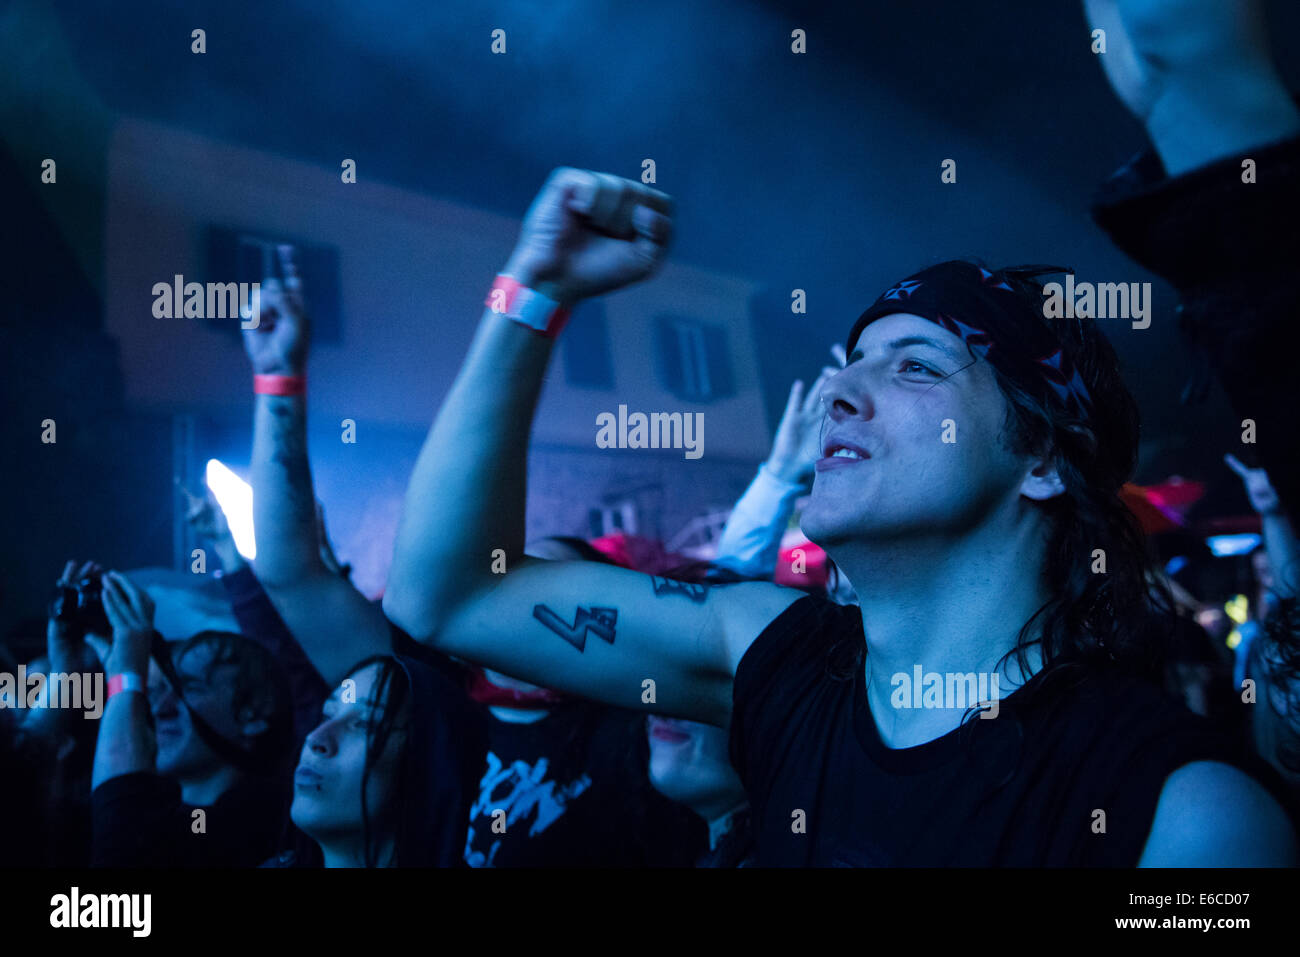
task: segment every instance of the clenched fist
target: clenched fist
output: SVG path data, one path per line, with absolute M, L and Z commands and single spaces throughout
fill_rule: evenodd
M 291 246 L 281 245 L 276 249 L 284 276 L 283 282 L 273 278 L 263 279 L 260 285 L 259 324 L 244 329 L 243 334 L 245 348 L 256 374 L 277 375 L 299 375 L 304 372 L 310 335 L 310 326 L 302 296 L 302 285 L 296 267 Z
M 626 286 L 652 275 L 663 260 L 671 232 L 671 197 L 637 182 L 607 174 L 561 166 L 551 174 L 527 212 L 515 250 L 502 272 L 559 302 L 569 304 Z

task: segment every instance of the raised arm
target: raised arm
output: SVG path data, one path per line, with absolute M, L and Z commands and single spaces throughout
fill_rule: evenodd
M 269 279 L 262 282 L 258 325 L 244 330 L 245 347 L 252 363 L 256 385 L 254 435 L 251 477 L 257 555 L 253 561 L 257 578 L 312 663 L 330 685 L 342 679 L 353 664 L 369 655 L 391 651 L 390 630 L 379 607 L 366 599 L 346 579 L 328 569 L 320 553 L 315 495 L 307 452 L 305 372 L 310 332 L 299 278 L 289 246 L 278 249 L 285 282 Z
M 1295 598 L 1300 580 L 1300 543 L 1289 518 L 1282 508 L 1281 502 L 1264 469 L 1247 467 L 1233 455 L 1229 454 L 1224 456 L 1226 464 L 1241 478 L 1251 504 L 1260 517 L 1262 538 L 1273 579 L 1272 591 L 1280 599 Z
M 146 592 L 118 573 L 110 572 L 103 576 L 103 607 L 113 632 L 111 646 L 104 649 L 104 671 L 110 681 L 116 679 L 125 683 L 127 690 L 117 691 L 111 686 L 101 719 L 92 772 L 92 790 L 107 781 L 126 774 L 154 771 L 156 744 L 150 724 L 150 708 L 144 686 L 147 679 L 153 627 L 154 604 Z
M 804 381 L 796 380 L 792 385 L 785 411 L 778 426 L 770 455 L 733 509 L 720 535 L 715 562 L 736 572 L 755 577 L 771 578 L 776 570 L 781 542 L 797 499 L 809 489 L 813 475 L 813 464 L 820 455 L 820 434 L 823 421 L 822 388 L 837 368 L 826 367 L 805 393 Z M 838 345 L 837 362 L 844 348 Z
M 527 452 L 530 427 L 553 343 L 546 302 L 540 301 L 542 332 L 510 317 L 517 304 L 497 299 L 485 310 L 467 356 L 417 460 L 407 496 L 384 602 L 389 617 L 416 638 L 449 653 L 545 686 L 628 707 L 654 704 L 654 710 L 724 725 L 730 712 L 732 678 L 740 656 L 764 625 L 799 594 L 765 584 L 733 586 L 711 591 L 591 563 L 531 562 L 523 559 Z M 668 196 L 632 181 L 563 167 L 552 174 L 527 213 L 517 248 L 502 274 L 563 307 L 649 277 L 662 260 L 670 233 Z

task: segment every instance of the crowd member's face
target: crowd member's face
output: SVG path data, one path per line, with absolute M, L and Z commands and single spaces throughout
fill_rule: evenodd
M 649 777 L 654 787 L 666 797 L 692 807 L 711 806 L 727 810 L 744 799 L 744 789 L 738 776 L 730 763 L 728 752 L 728 732 L 708 724 L 686 720 L 652 715 L 646 719 L 650 756 Z
M 232 664 L 212 664 L 216 647 L 198 642 L 175 657 L 174 664 L 183 697 L 212 728 L 225 739 L 238 742 L 243 734 L 255 734 L 265 729 L 266 721 L 253 719 L 251 715 L 236 715 L 234 707 L 236 666 Z M 155 721 L 157 746 L 156 767 L 159 773 L 181 779 L 204 775 L 222 764 L 224 760 L 210 749 L 194 729 L 190 713 L 177 696 L 176 691 L 151 661 L 149 679 L 149 698 Z
M 1014 501 L 1032 463 L 1008 451 L 1000 440 L 1008 407 L 988 362 L 974 361 L 962 340 L 926 319 L 910 314 L 891 314 L 871 323 L 863 332 L 846 367 L 828 381 L 825 392 L 828 415 L 822 434 L 823 455 L 829 445 L 849 443 L 863 458 L 835 458 L 819 461 L 810 501 L 803 514 L 802 527 L 809 538 L 826 548 L 842 542 L 908 540 L 923 536 L 959 538 L 989 515 L 991 510 Z
M 319 841 L 359 838 L 362 831 L 362 806 L 361 793 L 367 749 L 367 727 L 373 712 L 384 705 L 373 698 L 380 667 L 377 662 L 352 674 L 353 690 L 345 683 L 335 690 L 323 707 L 323 721 L 306 737 L 295 775 L 291 818 L 300 829 Z M 367 803 L 372 827 L 387 821 L 396 786 L 396 773 L 404 741 L 404 731 L 399 720 L 367 782 Z

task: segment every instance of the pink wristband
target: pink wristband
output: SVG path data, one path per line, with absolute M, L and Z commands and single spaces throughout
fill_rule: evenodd
M 113 675 L 108 679 L 106 699 L 111 699 L 116 693 L 133 691 L 145 693 L 145 679 L 138 673 L 124 672 Z
M 571 309 L 535 290 L 523 285 L 510 276 L 498 274 L 484 303 L 492 310 L 552 338 L 558 336 L 571 314 Z
M 254 394 L 281 396 L 296 396 L 305 394 L 305 376 L 299 375 L 270 375 L 254 374 Z

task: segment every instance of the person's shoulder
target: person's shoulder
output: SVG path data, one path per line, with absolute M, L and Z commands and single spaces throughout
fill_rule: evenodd
M 1195 761 L 1177 768 L 1167 777 L 1162 788 L 1152 825 L 1139 865 L 1149 867 L 1192 867 L 1295 866 L 1297 859 L 1296 831 L 1283 808 L 1259 782 L 1235 766 L 1215 761 Z
M 866 649 L 858 606 L 842 606 L 824 597 L 785 588 L 784 603 L 774 615 L 766 620 L 740 658 L 735 671 L 737 684 L 749 684 L 765 675 L 783 674 L 792 679 L 805 669 L 811 677 L 824 674 L 840 657 L 851 663 L 859 662 Z

